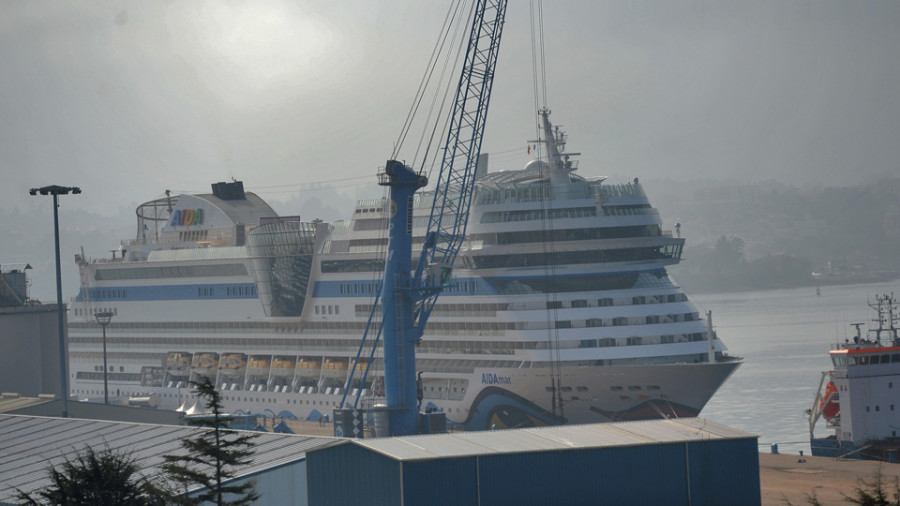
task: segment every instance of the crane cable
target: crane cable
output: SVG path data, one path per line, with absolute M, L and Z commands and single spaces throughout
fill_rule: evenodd
M 548 163 L 540 165 L 541 176 L 540 178 L 543 189 L 540 201 L 541 205 L 542 239 L 545 275 L 550 282 L 546 297 L 547 312 L 546 317 L 549 361 L 551 370 L 551 404 L 554 423 L 564 418 L 564 408 L 562 399 L 560 341 L 557 321 L 558 309 L 561 305 L 558 299 L 556 284 L 556 270 L 553 257 L 555 256 L 552 206 L 548 204 L 553 198 L 552 175 L 545 171 L 552 171 L 552 165 L 556 160 L 549 160 L 551 149 L 544 153 L 542 143 L 538 142 L 538 159 L 542 160 L 546 155 Z M 543 8 L 541 0 L 531 0 L 530 6 L 531 26 L 531 41 L 533 72 L 533 83 L 535 111 L 548 108 L 545 48 L 543 25 Z M 544 140 L 549 143 L 556 142 L 553 132 L 542 132 L 548 137 Z M 541 139 L 542 125 L 540 121 L 536 126 L 537 132 L 537 139 Z
M 460 23 L 461 13 L 465 11 L 467 0 L 458 0 L 451 3 L 445 16 L 443 26 L 433 48 L 432 53 L 394 147 L 391 158 L 396 159 L 414 123 L 416 117 L 430 89 L 434 89 L 428 112 L 424 120 L 425 126 L 422 130 L 413 161 L 415 166 L 426 141 L 425 136 L 429 135 L 420 166 L 420 173 L 424 171 L 429 150 L 441 124 L 435 119 L 431 128 L 426 127 L 431 124 L 433 117 L 441 118 L 451 86 L 447 79 L 447 74 L 452 67 L 451 61 L 458 62 L 464 46 L 461 42 L 456 48 L 456 58 L 451 58 L 454 53 L 454 48 L 460 31 L 468 25 L 468 21 Z M 449 122 L 449 117 L 444 119 L 444 126 Z M 437 72 L 438 67 L 441 62 L 440 71 Z M 431 85 L 436 80 L 437 84 Z

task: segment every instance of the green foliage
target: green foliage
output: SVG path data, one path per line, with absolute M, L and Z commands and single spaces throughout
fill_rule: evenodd
M 180 485 L 182 496 L 169 498 L 176 504 L 197 505 L 209 502 L 219 505 L 243 506 L 251 504 L 259 497 L 252 482 L 239 485 L 225 483 L 235 477 L 237 468 L 252 462 L 254 434 L 243 434 L 227 429 L 228 417 L 223 415 L 220 395 L 207 377 L 193 383 L 194 393 L 205 400 L 205 406 L 212 416 L 193 419 L 188 423 L 210 429 L 193 438 L 183 440 L 182 445 L 188 454 L 181 456 L 164 456 L 166 461 L 162 467 L 172 481 Z M 199 492 L 189 496 L 184 492 L 196 487 L 200 488 Z
M 857 481 L 861 484 L 856 487 L 852 496 L 848 496 L 842 493 L 846 502 L 860 506 L 900 506 L 900 482 L 895 478 L 892 491 L 887 491 L 881 473 L 879 472 L 874 479 L 868 481 L 861 478 Z M 813 506 L 823 506 L 813 491 L 807 498 L 807 503 Z M 792 503 L 785 498 L 785 503 L 789 506 L 793 506 Z M 888 496 L 890 492 L 891 497 Z
M 873 480 L 869 481 L 862 479 L 859 480 L 860 484 L 854 491 L 852 496 L 844 496 L 847 502 L 861 506 L 900 506 L 900 483 L 895 477 L 893 489 L 891 494 L 892 498 L 888 497 L 889 492 L 886 488 L 880 471 Z
M 714 248 L 698 247 L 685 252 L 685 263 L 671 269 L 673 275 L 686 286 L 689 291 L 732 291 L 783 288 L 813 285 L 815 280 L 811 277 L 812 265 L 811 260 L 785 255 L 767 255 L 748 262 L 744 255 L 745 243 L 740 237 L 722 236 L 717 240 Z
M 18 499 L 25 505 L 94 506 L 161 506 L 165 504 L 165 491 L 156 487 L 145 477 L 139 475 L 140 467 L 130 455 L 121 454 L 107 448 L 97 453 L 91 447 L 87 447 L 73 460 L 68 459 L 58 468 L 51 466 L 47 469 L 53 484 L 49 488 L 39 491 L 35 497 L 18 490 Z

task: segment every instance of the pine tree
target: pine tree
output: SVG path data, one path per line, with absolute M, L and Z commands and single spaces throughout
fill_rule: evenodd
M 169 499 L 177 504 L 196 505 L 211 502 L 219 506 L 242 506 L 252 504 L 259 496 L 252 481 L 239 485 L 225 483 L 235 477 L 237 468 L 252 462 L 254 434 L 240 433 L 227 429 L 227 423 L 231 419 L 222 413 L 221 397 L 209 379 L 205 377 L 193 383 L 194 393 L 204 400 L 206 408 L 213 415 L 192 420 L 188 424 L 210 429 L 195 437 L 183 440 L 182 445 L 188 454 L 181 456 L 165 456 L 166 463 L 161 466 L 171 480 L 181 486 L 183 493 L 196 484 L 201 487 L 200 493 L 189 497 L 186 493 Z
M 87 447 L 73 460 L 66 459 L 60 467 L 48 466 L 48 473 L 53 485 L 32 496 L 18 489 L 18 499 L 25 505 L 35 506 L 42 505 L 78 506 L 161 506 L 165 504 L 165 492 L 155 486 L 145 477 L 139 476 L 140 468 L 131 455 L 118 453 L 109 448 L 96 453 L 91 447 Z

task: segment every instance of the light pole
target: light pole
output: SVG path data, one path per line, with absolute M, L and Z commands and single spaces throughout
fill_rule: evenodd
M 29 190 L 30 195 L 53 195 L 54 232 L 55 242 L 56 283 L 57 293 L 58 331 L 62 409 L 62 418 L 68 418 L 68 397 L 66 344 L 63 320 L 63 312 L 60 259 L 58 213 L 58 195 L 75 194 L 80 194 L 81 190 L 77 187 L 65 187 L 52 185 L 39 188 L 33 188 Z
M 106 337 L 106 326 L 110 323 L 113 313 L 111 312 L 100 312 L 95 314 L 96 321 L 102 327 L 103 343 L 103 370 L 104 392 L 104 404 L 108 406 L 108 377 Z

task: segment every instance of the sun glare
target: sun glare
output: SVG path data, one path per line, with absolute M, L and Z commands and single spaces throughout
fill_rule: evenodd
M 208 70 L 219 79 L 227 79 L 230 85 L 239 84 L 254 88 L 264 88 L 293 81 L 307 72 L 319 59 L 327 57 L 333 36 L 326 23 L 314 14 L 288 2 L 275 0 L 260 2 L 207 2 L 194 9 L 196 17 L 192 23 L 196 31 L 193 40 L 205 64 L 212 66 Z

